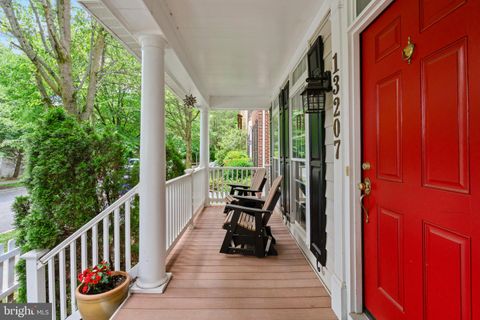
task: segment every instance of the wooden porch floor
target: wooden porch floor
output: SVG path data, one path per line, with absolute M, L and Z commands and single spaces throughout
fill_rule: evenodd
M 273 215 L 270 222 L 273 234 L 277 240 L 278 257 L 257 258 L 238 255 L 226 255 L 218 253 L 226 231 L 221 228 L 225 216 L 221 212 L 224 207 L 208 207 L 198 217 L 194 228 L 186 233 L 169 256 L 167 270 L 173 273 L 173 277 L 164 295 L 142 294 L 133 294 L 123 306 L 114 319 L 119 320 L 153 320 L 158 319 L 167 320 L 232 320 L 239 319 L 246 320 L 271 319 L 280 320 L 337 319 L 330 307 L 330 297 L 304 257 L 278 215 Z

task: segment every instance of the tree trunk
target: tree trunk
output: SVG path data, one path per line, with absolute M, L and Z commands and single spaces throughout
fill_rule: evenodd
M 187 169 L 192 167 L 192 136 L 191 132 L 192 124 L 192 117 L 191 112 L 192 111 L 187 108 L 186 109 L 186 115 L 185 113 L 186 119 L 185 133 L 186 141 L 186 159 L 185 164 Z
M 20 176 L 21 165 L 22 167 L 23 153 L 21 152 L 20 151 L 17 155 L 16 159 L 15 168 L 14 172 L 12 177 L 14 178 L 18 178 L 19 174 Z
M 187 169 L 192 167 L 192 143 L 191 138 L 186 141 L 186 161 L 185 165 Z

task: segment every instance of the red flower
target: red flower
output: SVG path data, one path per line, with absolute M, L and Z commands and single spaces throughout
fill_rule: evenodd
M 81 292 L 84 293 L 90 292 L 93 293 L 99 293 L 104 292 L 101 290 L 105 290 L 105 285 L 110 284 L 112 280 L 111 276 L 112 272 L 109 263 L 105 261 L 100 261 L 102 262 L 94 266 L 86 269 L 81 272 L 78 276 L 78 280 L 82 283 Z

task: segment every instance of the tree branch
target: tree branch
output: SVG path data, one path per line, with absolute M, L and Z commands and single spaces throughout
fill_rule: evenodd
M 84 112 L 80 115 L 83 120 L 89 119 L 93 111 L 94 102 L 97 89 L 97 77 L 101 67 L 102 58 L 103 52 L 105 48 L 105 43 L 106 31 L 101 27 L 99 27 L 99 30 L 95 44 L 93 48 L 92 61 L 89 73 L 89 82 L 87 92 L 86 104 Z
M 95 30 L 92 24 L 92 30 L 90 40 L 90 48 L 88 65 L 82 78 L 77 88 L 77 90 L 81 91 L 87 78 L 90 73 L 92 66 L 94 41 L 95 39 Z
M 58 37 L 57 33 L 58 31 L 53 21 L 52 14 L 52 10 L 50 0 L 40 0 L 41 3 L 44 10 L 45 15 L 45 19 L 49 36 L 49 41 L 50 39 L 52 47 L 56 54 L 56 58 L 61 59 L 65 59 L 66 53 Z
M 32 0 L 29 0 L 30 6 L 31 7 L 34 14 L 35 20 L 37 24 L 42 43 L 47 53 L 53 56 L 55 56 L 53 51 L 51 47 L 47 44 L 47 41 L 45 37 L 45 32 L 42 25 L 36 6 L 33 4 Z
M 200 113 L 200 111 L 196 109 L 193 109 L 192 112 L 192 114 L 196 114 L 192 117 L 192 122 L 196 120 Z
M 38 71 L 36 72 L 35 73 L 35 79 L 37 86 L 38 89 L 42 97 L 42 99 L 47 106 L 53 106 L 53 103 L 47 92 L 42 80 L 42 76 L 40 75 Z
M 11 0 L 0 0 L 0 4 L 9 22 L 10 26 L 10 31 L 15 38 L 19 41 L 19 45 L 14 44 L 21 50 L 25 53 L 30 60 L 44 79 L 46 83 L 50 86 L 54 93 L 60 95 L 58 77 L 52 69 L 48 67 L 47 63 L 40 57 L 37 54 L 34 50 L 32 45 L 28 39 L 25 36 L 21 28 L 18 20 L 13 9 Z

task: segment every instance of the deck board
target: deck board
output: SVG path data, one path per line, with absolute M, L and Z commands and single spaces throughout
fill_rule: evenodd
M 193 229 L 188 231 L 178 243 L 167 259 L 167 270 L 173 273 L 173 277 L 164 295 L 154 294 L 132 294 L 113 319 L 120 320 L 133 319 L 137 320 L 150 319 L 209 320 L 240 319 L 244 320 L 271 319 L 281 320 L 300 319 L 337 319 L 331 309 L 331 300 L 327 292 L 312 270 L 278 215 L 273 215 L 270 224 L 277 241 L 276 248 L 279 256 L 260 258 L 237 255 L 225 255 L 218 252 L 226 232 L 221 228 L 224 218 L 221 207 L 208 207 L 198 218 Z

